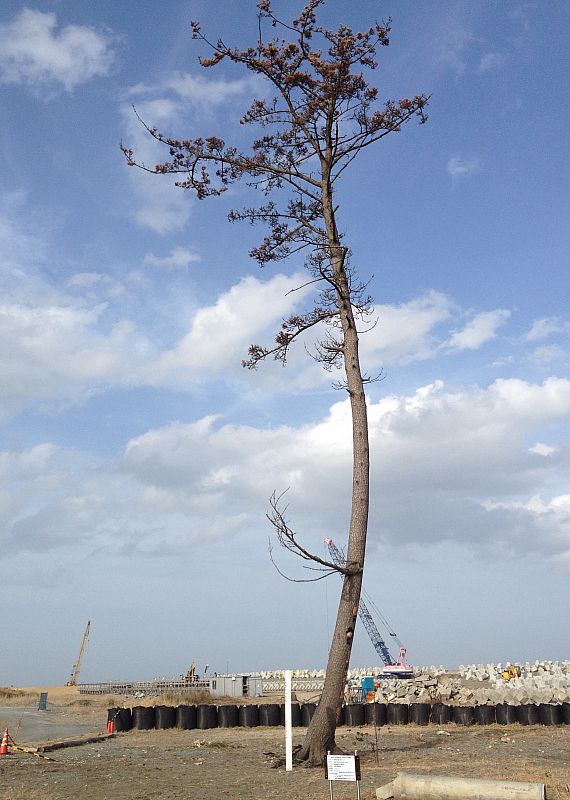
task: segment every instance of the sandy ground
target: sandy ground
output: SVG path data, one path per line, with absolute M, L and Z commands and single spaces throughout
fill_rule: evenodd
M 321 769 L 295 768 L 292 773 L 272 766 L 274 755 L 283 753 L 284 735 L 282 728 L 255 728 L 251 729 L 215 729 L 203 731 L 134 731 L 120 734 L 108 741 L 55 751 L 48 754 L 54 761 L 44 761 L 32 755 L 14 752 L 0 758 L 0 800 L 142 800 L 208 800 L 286 798 L 290 800 L 327 800 L 328 787 Z M 362 760 L 362 798 L 371 800 L 377 787 L 393 779 L 399 770 L 446 775 L 542 782 L 546 784 L 548 800 L 570 800 L 570 727 L 516 726 L 460 727 L 452 724 L 440 728 L 411 726 L 378 728 L 378 764 L 376 760 L 374 728 L 339 728 L 337 741 L 347 752 L 360 751 Z M 73 725 L 82 719 L 91 726 L 99 720 L 101 729 L 105 728 L 106 714 L 103 708 L 70 705 L 56 710 Z M 355 797 L 354 786 L 335 782 L 333 795 L 339 800 Z M 295 742 L 301 742 L 304 729 L 295 729 Z

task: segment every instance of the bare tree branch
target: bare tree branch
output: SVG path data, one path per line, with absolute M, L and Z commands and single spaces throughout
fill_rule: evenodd
M 286 508 L 280 508 L 280 502 L 287 490 L 278 495 L 274 492 L 269 499 L 271 510 L 266 516 L 274 528 L 280 545 L 303 560 L 317 563 L 332 573 L 337 572 L 348 577 L 359 573 L 363 570 L 359 565 L 348 562 L 343 566 L 336 565 L 334 562 L 328 561 L 309 551 L 298 542 L 296 533 L 290 528 L 285 518 Z

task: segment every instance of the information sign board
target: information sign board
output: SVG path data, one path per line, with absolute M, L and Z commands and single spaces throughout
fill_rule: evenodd
M 325 776 L 328 781 L 360 781 L 360 758 L 356 755 L 334 755 L 328 754 L 326 760 L 326 771 Z

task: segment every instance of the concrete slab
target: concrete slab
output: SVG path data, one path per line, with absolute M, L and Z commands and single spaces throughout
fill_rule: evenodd
M 105 730 L 106 718 L 84 721 L 71 715 L 67 709 L 49 708 L 45 711 L 38 711 L 36 707 L 8 706 L 0 706 L 0 729 L 9 728 L 10 735 L 19 744 L 28 744 L 32 745 L 50 740 L 95 733 L 99 733 Z

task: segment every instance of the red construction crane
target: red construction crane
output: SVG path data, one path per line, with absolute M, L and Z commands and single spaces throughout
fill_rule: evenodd
M 376 651 L 384 663 L 384 674 L 388 674 L 394 677 L 411 677 L 413 673 L 413 667 L 406 663 L 406 649 L 383 617 L 391 636 L 395 638 L 399 646 L 399 656 L 395 662 L 386 644 L 380 633 L 369 610 L 361 598 L 359 605 L 358 614 Z M 346 560 L 331 538 L 326 538 L 324 541 L 328 548 L 333 562 L 338 566 L 344 567 Z

